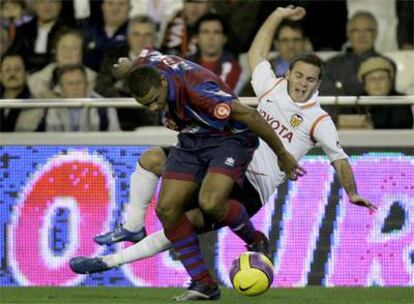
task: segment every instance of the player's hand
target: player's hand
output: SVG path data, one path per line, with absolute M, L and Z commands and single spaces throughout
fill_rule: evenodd
M 113 73 L 114 77 L 120 79 L 125 77 L 127 73 L 131 66 L 131 62 L 129 58 L 124 57 L 120 57 L 122 58 L 119 58 L 117 63 L 113 65 Z
M 377 207 L 376 206 L 366 199 L 358 195 L 352 195 L 350 198 L 350 202 L 355 205 L 368 208 L 371 212 L 375 212 L 377 209 Z
M 280 169 L 285 172 L 285 173 L 290 180 L 297 180 L 297 178 L 306 174 L 306 170 L 301 167 L 297 162 L 295 158 L 290 153 L 286 151 L 286 152 L 280 155 L 278 155 L 278 161 Z
M 289 5 L 289 6 L 282 8 L 284 7 L 278 7 L 275 12 L 277 14 L 282 18 L 285 19 L 289 19 L 293 21 L 299 20 L 303 18 L 306 14 L 306 10 L 302 7 L 298 6 L 296 7 L 292 5 Z

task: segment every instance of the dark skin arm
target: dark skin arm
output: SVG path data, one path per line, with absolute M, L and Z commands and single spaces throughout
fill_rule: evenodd
M 257 135 L 265 141 L 278 157 L 279 163 L 281 170 L 285 172 L 290 179 L 295 179 L 299 176 L 303 176 L 306 172 L 303 168 L 300 167 L 295 159 L 284 147 L 281 141 L 270 126 L 256 110 L 242 104 L 237 100 L 232 102 L 231 108 L 232 112 L 231 114 L 233 119 L 247 125 L 251 131 Z

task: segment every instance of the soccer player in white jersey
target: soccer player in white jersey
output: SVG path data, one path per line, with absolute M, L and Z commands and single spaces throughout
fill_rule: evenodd
M 278 8 L 269 16 L 258 32 L 248 53 L 249 65 L 252 72 L 252 84 L 259 101 L 258 110 L 281 138 L 287 150 L 298 160 L 318 143 L 330 160 L 351 203 L 375 211 L 376 207 L 369 201 L 358 195 L 351 166 L 348 161 L 348 157 L 340 145 L 334 123 L 326 112 L 322 110 L 318 102 L 318 92 L 322 71 L 322 64 L 319 58 L 312 54 L 302 54 L 293 59 L 286 78 L 276 78 L 267 59 L 275 31 L 283 19 L 299 20 L 306 14 L 303 8 L 290 6 L 286 8 Z M 114 254 L 94 258 L 78 257 L 72 259 L 70 265 L 73 271 L 84 274 L 103 271 L 151 256 L 170 248 L 171 245 L 162 230 L 145 237 L 144 222 L 146 210 L 154 192 L 166 158 L 162 150 L 155 148 L 144 153 L 131 177 L 130 201 L 126 214 L 125 226 L 94 239 L 100 244 L 109 244 L 126 240 L 139 242 Z M 243 189 L 234 189 L 232 195 L 243 203 L 250 216 L 254 215 L 268 200 L 278 186 L 286 180 L 286 176 L 278 167 L 269 165 L 277 163 L 277 157 L 265 142 L 261 141 L 248 168 Z M 191 209 L 188 216 L 201 232 L 219 228 L 202 215 L 199 209 Z

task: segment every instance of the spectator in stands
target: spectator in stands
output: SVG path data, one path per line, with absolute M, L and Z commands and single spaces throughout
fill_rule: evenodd
M 299 21 L 293 21 L 288 19 L 284 19 L 276 30 L 274 44 L 275 49 L 278 53 L 277 57 L 271 60 L 271 64 L 275 73 L 277 77 L 281 77 L 285 76 L 286 72 L 288 71 L 291 59 L 300 53 L 305 52 L 305 42 L 306 42 L 302 25 Z
M 393 64 L 387 59 L 383 57 L 371 57 L 362 63 L 358 72 L 358 77 L 362 84 L 366 95 L 371 96 L 380 96 L 403 95 L 395 91 L 395 72 Z M 399 105 L 391 106 L 373 106 L 370 110 L 371 118 L 375 129 L 388 129 L 411 128 L 413 127 L 413 114 L 409 105 Z
M 398 21 L 397 16 L 397 0 L 385 1 L 377 1 L 355 0 L 347 0 L 347 6 L 348 16 L 352 16 L 358 11 L 369 11 L 375 18 L 377 22 L 377 33 L 375 43 L 375 49 L 379 52 L 389 52 L 398 50 L 397 39 L 397 25 Z
M 58 17 L 61 11 L 61 0 L 33 0 L 33 8 L 36 16 L 30 21 L 17 28 L 16 35 L 13 43 L 10 47 L 11 51 L 20 53 L 26 60 L 26 67 L 27 71 L 31 72 L 39 70 L 51 62 L 51 57 L 52 42 L 57 32 L 64 26 Z
M 350 47 L 345 54 L 339 55 L 327 61 L 324 76 L 321 83 L 320 89 L 321 95 L 351 95 L 358 96 L 363 94 L 363 88 L 357 77 L 358 70 L 361 62 L 371 57 L 380 56 L 380 54 L 374 50 L 374 46 L 377 34 L 377 23 L 375 18 L 371 13 L 363 11 L 359 11 L 352 16 L 347 25 L 347 35 Z
M 82 50 L 83 40 L 82 36 L 79 31 L 71 29 L 64 29 L 56 34 L 52 49 L 55 57 L 53 62 L 49 64 L 41 70 L 29 76 L 28 83 L 31 91 L 36 98 L 55 98 L 60 96 L 60 94 L 57 80 L 58 70 L 60 67 L 70 64 L 79 64 L 82 62 L 83 48 Z M 93 88 L 95 84 L 96 73 L 88 68 L 86 70 L 88 81 L 90 88 Z
M 276 30 L 274 41 L 274 48 L 278 53 L 277 57 L 269 60 L 277 77 L 283 77 L 289 69 L 291 59 L 300 53 L 306 51 L 306 47 L 307 41 L 305 37 L 304 30 L 301 22 L 285 19 L 280 24 Z M 253 89 L 250 83 L 247 83 L 241 94 L 243 96 L 255 96 Z
M 220 14 L 227 23 L 229 27 L 228 40 L 228 49 L 234 54 L 238 55 L 247 52 L 256 33 L 256 29 L 258 24 L 258 13 L 263 3 L 268 1 L 223 0 L 221 1 L 213 1 L 213 9 L 219 14 Z M 286 7 L 286 4 L 282 5 Z
M 287 3 L 294 6 L 301 6 L 305 8 L 306 12 L 306 16 L 303 20 L 303 27 L 305 30 L 305 36 L 311 44 L 314 51 L 340 51 L 346 41 L 347 6 L 347 3 L 351 0 L 288 0 L 273 0 L 271 1 L 262 1 L 259 13 L 258 20 L 265 20 L 269 14 L 274 11 L 277 7 L 283 7 L 287 5 Z
M 167 24 L 175 14 L 183 8 L 183 0 L 155 0 L 149 1 L 135 0 L 131 0 L 131 9 L 129 14 L 130 18 L 131 18 L 137 15 L 146 15 L 152 18 L 156 24 L 157 40 L 156 47 L 160 46 L 162 42 L 163 34 L 165 31 Z
M 128 27 L 128 46 L 116 49 L 110 50 L 106 53 L 100 70 L 97 77 L 96 84 L 96 92 L 106 97 L 131 97 L 127 83 L 124 79 L 118 81 L 112 74 L 112 66 L 117 63 L 119 58 L 123 57 L 127 57 L 132 60 L 136 58 L 145 47 L 153 48 L 156 40 L 156 25 L 151 17 L 143 15 L 137 15 L 129 20 Z M 144 108 L 135 109 L 125 108 L 118 108 L 117 111 L 122 130 L 126 131 L 130 131 L 134 130 L 138 127 L 146 125 L 159 125 L 159 116 Z
M 26 4 L 25 0 L 2 0 L 0 6 L 1 4 L 1 26 L 5 32 L 4 41 L 4 45 L 2 50 L 3 54 L 7 49 L 13 42 L 15 37 L 17 28 L 30 21 L 33 18 L 25 14 Z
M 91 19 L 83 24 L 86 48 L 85 61 L 85 65 L 98 72 L 102 61 L 105 51 L 126 46 L 126 37 L 128 14 L 130 7 L 129 0 L 104 0 L 102 4 L 103 22 L 102 24 L 93 23 Z
M 18 54 L 14 54 L 10 53 L 5 55 L 1 63 L 0 86 L 1 99 L 27 99 L 32 96 L 26 83 L 26 77 L 25 64 L 23 58 Z M 0 132 L 8 132 L 15 131 L 17 123 L 21 110 L 19 109 L 7 109 L 0 108 Z
M 184 57 L 195 53 L 196 49 L 196 45 L 194 37 L 195 31 L 196 33 L 195 27 L 197 20 L 203 15 L 210 11 L 211 6 L 209 0 L 185 0 L 183 9 L 177 13 L 167 25 L 162 44 L 161 49 L 163 53 L 176 55 Z
M 127 57 L 133 60 L 138 56 L 145 47 L 154 48 L 156 39 L 156 33 L 155 24 L 151 17 L 143 15 L 137 15 L 129 20 L 128 26 L 127 45 L 123 47 L 109 50 L 105 53 L 104 59 L 97 77 L 96 86 L 96 92 L 106 97 L 130 97 L 129 89 L 124 80 L 116 82 L 116 78 L 112 74 L 112 66 L 117 63 L 119 58 L 123 57 Z
M 51 108 L 47 110 L 44 118 L 46 131 L 115 131 L 119 130 L 119 123 L 115 110 L 111 108 L 93 108 L 89 109 L 85 108 Z M 63 99 L 77 98 L 98 97 L 88 90 L 88 82 L 86 70 L 83 66 L 79 65 L 66 65 L 59 69 L 58 80 Z
M 239 63 L 232 53 L 225 49 L 224 47 L 227 41 L 227 36 L 228 30 L 227 25 L 224 20 L 220 15 L 213 13 L 208 13 L 199 18 L 196 24 L 196 33 L 195 37 L 197 42 L 197 53 L 186 58 L 194 62 L 195 62 L 219 75 L 219 76 L 237 95 L 245 83 L 243 83 L 243 79 L 247 80 L 247 77 L 242 77 L 242 71 Z

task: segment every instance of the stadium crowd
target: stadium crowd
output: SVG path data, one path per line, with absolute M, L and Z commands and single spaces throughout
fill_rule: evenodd
M 159 49 L 162 53 L 179 55 L 197 63 L 219 75 L 231 89 L 241 96 L 254 96 L 249 80 L 251 76 L 245 67 L 246 53 L 261 23 L 275 7 L 291 4 L 304 6 L 308 12 L 305 20 L 298 22 L 286 20 L 277 29 L 274 39 L 274 55 L 269 59 L 276 75 L 283 76 L 289 68 L 289 60 L 303 51 L 314 51 L 326 61 L 320 91 L 321 96 L 382 96 L 414 94 L 414 79 L 399 92 L 396 85 L 398 66 L 402 64 L 387 54 L 414 52 L 414 1 L 381 1 L 343 0 L 331 1 L 318 1 L 186 0 L 94 0 L 87 1 L 69 0 L 2 0 L 1 5 L 1 99 L 58 98 L 63 102 L 71 98 L 131 97 L 125 81 L 116 79 L 112 74 L 112 66 L 121 57 L 136 58 L 144 48 Z M 141 126 L 160 124 L 160 116 L 145 109 L 101 108 L 92 110 L 68 108 L 51 109 L 14 109 L 0 108 L 0 131 L 131 131 Z M 412 106 L 406 105 L 397 106 L 387 105 L 367 107 L 333 107 L 328 110 L 339 127 L 349 127 L 385 129 L 413 128 Z M 351 122 L 346 118 L 357 114 L 364 119 Z

